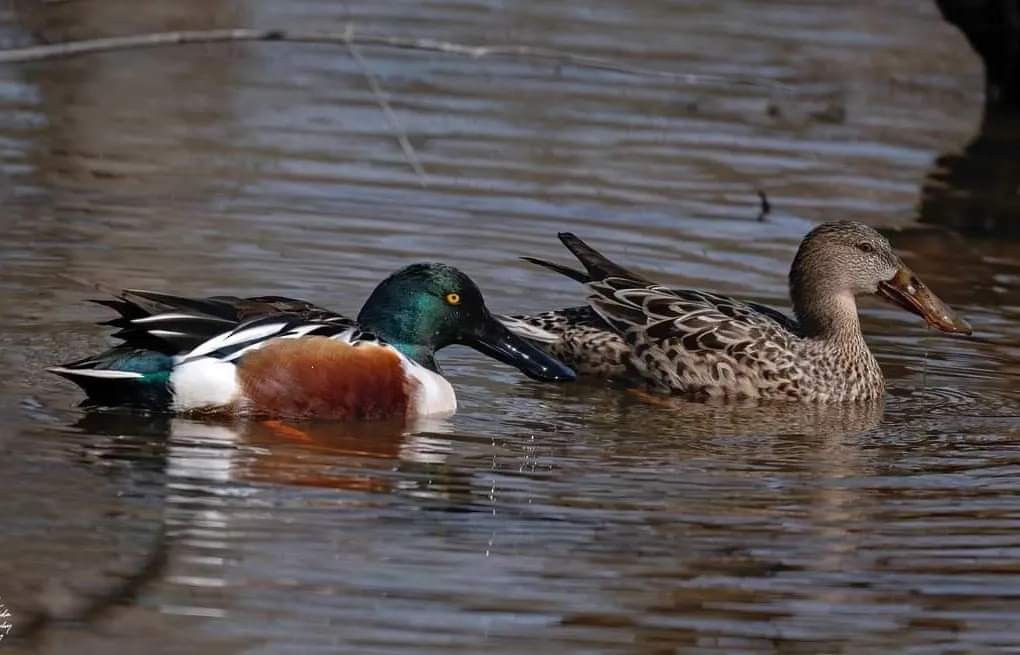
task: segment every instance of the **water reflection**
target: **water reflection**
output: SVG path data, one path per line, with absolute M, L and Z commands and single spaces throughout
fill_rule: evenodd
M 266 421 L 240 420 L 206 421 L 156 414 L 92 411 L 75 423 L 73 429 L 106 438 L 89 445 L 87 449 L 90 458 L 126 460 L 151 467 L 160 459 L 164 464 L 163 472 L 176 483 L 198 488 L 208 484 L 272 484 L 366 491 L 386 493 L 393 490 L 390 481 L 371 476 L 376 461 L 394 460 L 412 467 L 443 466 L 450 451 L 450 442 L 441 436 L 452 429 L 445 419 L 424 418 L 413 421 L 359 423 Z M 345 464 L 343 472 L 331 466 L 338 462 Z M 362 467 L 367 475 L 356 473 Z
M 725 511 L 707 492 L 706 480 L 723 476 L 734 489 L 762 489 L 781 482 L 768 476 L 799 469 L 817 474 L 819 466 L 838 477 L 862 473 L 852 436 L 875 428 L 882 416 L 881 404 L 809 407 L 794 417 L 783 407 L 751 406 L 731 409 L 609 389 L 591 390 L 600 397 L 599 414 L 573 417 L 582 433 L 559 435 L 526 433 L 501 443 L 448 431 L 449 426 L 429 425 L 431 432 L 412 432 L 401 426 L 265 422 L 210 423 L 172 417 L 93 412 L 72 426 L 87 435 L 80 460 L 84 465 L 121 463 L 119 475 L 131 476 L 163 466 L 166 489 L 164 514 L 174 553 L 168 583 L 195 588 L 221 588 L 230 584 L 230 571 L 246 553 L 275 550 L 291 539 L 269 527 L 276 521 L 272 508 L 287 507 L 292 517 L 312 512 L 299 529 L 314 540 L 330 539 L 334 529 L 313 515 L 344 510 L 349 521 L 383 531 L 392 512 L 405 516 L 406 502 L 425 509 L 492 517 L 493 521 L 443 519 L 452 542 L 476 542 L 479 528 L 489 537 L 477 547 L 492 555 L 504 541 L 539 544 L 558 523 L 569 530 L 560 535 L 573 543 L 588 532 L 590 523 L 609 513 L 623 521 L 618 529 L 606 526 L 603 536 L 574 554 L 570 567 L 590 567 L 585 552 L 602 552 L 598 542 L 628 539 L 615 530 L 647 522 L 652 534 L 663 529 L 674 544 L 676 527 L 708 522 L 723 525 L 747 513 L 749 498 L 737 499 Z M 696 577 L 735 566 L 748 575 L 752 569 L 747 554 L 734 553 L 721 560 L 714 554 L 683 565 Z M 811 503 L 821 515 L 844 512 L 855 503 L 847 489 L 826 490 Z M 231 608 L 204 596 L 194 607 L 171 601 L 168 612 L 220 617 Z M 620 496 L 616 485 L 675 468 L 680 478 Z M 607 464 L 615 471 L 613 483 L 596 472 Z M 565 625 L 578 620 L 568 614 Z
M 517 652 L 523 638 L 538 652 L 576 651 L 626 638 L 628 643 L 703 648 L 707 639 L 754 650 L 777 643 L 792 652 L 861 634 L 891 649 L 932 611 L 943 617 L 934 635 L 960 630 L 972 612 L 946 600 L 980 608 L 980 594 L 991 593 L 1009 607 L 1008 580 L 988 588 L 981 577 L 1008 575 L 1005 553 L 982 545 L 1008 539 L 1010 505 L 1001 502 L 1018 487 L 1005 476 L 1017 460 L 1016 419 L 973 419 L 967 432 L 989 436 L 956 440 L 933 409 L 949 399 L 935 390 L 893 391 L 891 418 L 881 404 L 815 406 L 702 404 L 597 386 L 550 387 L 534 384 L 519 402 L 549 403 L 558 409 L 557 426 L 517 415 L 496 434 L 472 434 L 453 423 L 414 433 L 398 426 L 267 422 L 205 422 L 173 417 L 94 412 L 75 422 L 79 465 L 118 477 L 128 493 L 142 491 L 160 471 L 168 565 L 146 594 L 162 616 L 215 622 L 190 626 L 211 637 L 244 618 L 244 634 L 271 641 L 300 634 L 307 649 L 329 649 L 334 630 L 299 630 L 319 621 L 343 623 L 342 637 L 379 648 L 419 648 L 417 621 L 443 615 L 428 631 L 436 639 L 483 639 L 496 652 Z M 957 393 L 957 415 L 985 405 L 980 397 Z M 969 518 L 977 502 L 983 508 L 979 527 Z M 983 478 L 999 486 L 958 484 Z M 962 568 L 955 563 L 960 556 L 979 562 Z M 954 505 L 966 493 L 970 508 Z M 994 614 L 981 625 L 995 629 Z
M 714 437 L 826 435 L 836 437 L 855 434 L 875 428 L 883 417 L 883 402 L 839 404 L 807 404 L 792 412 L 789 403 L 731 402 L 690 402 L 679 398 L 632 389 L 616 389 L 606 394 L 606 402 L 600 405 L 600 412 L 588 419 L 587 428 L 598 431 L 607 430 L 610 426 L 633 425 L 651 437 L 658 438 L 665 435 L 681 435 L 692 438 Z

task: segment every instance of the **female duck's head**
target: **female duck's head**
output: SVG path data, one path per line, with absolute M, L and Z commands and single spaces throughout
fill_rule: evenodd
M 855 295 L 875 294 L 925 319 L 929 325 L 942 331 L 970 334 L 971 327 L 922 283 L 894 252 L 888 240 L 872 228 L 857 222 L 834 222 L 818 226 L 805 237 L 801 244 L 790 271 L 790 289 L 795 311 L 805 331 L 812 335 L 824 335 L 842 331 L 848 327 L 857 328 Z
M 409 266 L 393 274 L 379 284 L 365 303 L 357 319 L 365 329 L 373 332 L 419 363 L 433 370 L 438 370 L 433 357 L 436 350 L 456 344 L 469 346 L 487 355 L 517 368 L 530 377 L 545 381 L 566 381 L 574 379 L 574 373 L 560 362 L 508 331 L 486 308 L 481 292 L 467 275 L 453 267 L 436 263 L 423 263 Z

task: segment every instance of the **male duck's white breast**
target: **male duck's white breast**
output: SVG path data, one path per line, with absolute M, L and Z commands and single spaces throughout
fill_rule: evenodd
M 414 381 L 413 401 L 409 408 L 409 413 L 418 416 L 438 416 L 451 415 L 456 412 L 457 406 L 456 396 L 453 387 L 443 376 L 420 365 L 405 357 L 402 362 L 405 371 L 409 378 Z

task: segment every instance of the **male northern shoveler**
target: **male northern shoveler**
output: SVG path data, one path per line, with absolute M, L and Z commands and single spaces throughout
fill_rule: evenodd
M 502 317 L 505 325 L 518 334 L 539 344 L 580 373 L 609 377 L 637 376 L 654 389 L 702 397 L 781 399 L 809 401 L 850 401 L 881 397 L 885 379 L 860 330 L 855 295 L 876 294 L 921 317 L 940 331 L 971 334 L 971 327 L 930 291 L 898 257 L 887 240 L 872 228 L 851 221 L 819 225 L 803 239 L 788 276 L 796 321 L 773 308 L 701 291 L 669 289 L 616 265 L 569 232 L 558 235 L 585 268 L 585 273 L 536 258 L 524 258 L 586 284 L 592 293 L 588 305 L 529 316 Z
M 393 274 L 376 287 L 355 321 L 306 302 L 279 297 L 240 298 L 227 296 L 194 299 L 143 291 L 123 291 L 116 299 L 96 301 L 119 311 L 120 317 L 106 323 L 122 329 L 114 335 L 124 342 L 99 355 L 49 369 L 81 386 L 92 405 L 131 406 L 163 411 L 223 413 L 295 418 L 384 419 L 450 414 L 457 408 L 453 388 L 441 375 L 434 352 L 451 344 L 464 344 L 515 367 L 534 379 L 550 381 L 573 380 L 573 372 L 539 349 L 509 332 L 490 314 L 476 285 L 463 272 L 443 264 L 415 264 Z

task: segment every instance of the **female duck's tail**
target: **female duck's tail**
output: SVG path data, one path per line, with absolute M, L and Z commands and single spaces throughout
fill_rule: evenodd
M 586 271 L 581 271 L 550 261 L 527 256 L 520 258 L 526 261 L 552 270 L 584 284 L 601 281 L 610 277 L 624 278 L 638 282 L 648 282 L 645 278 L 621 266 L 610 260 L 572 233 L 562 232 L 557 235 L 561 241 L 584 267 Z

